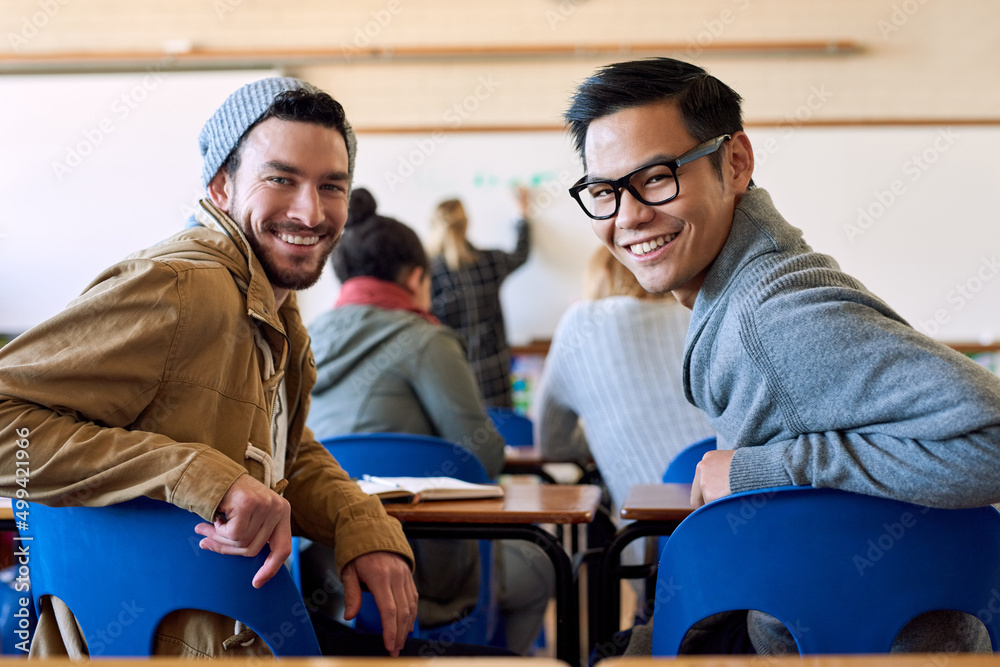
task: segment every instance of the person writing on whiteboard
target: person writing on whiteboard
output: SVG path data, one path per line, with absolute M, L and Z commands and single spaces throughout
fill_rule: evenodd
M 294 293 L 316 282 L 345 225 L 356 141 L 340 104 L 312 85 L 292 78 L 271 78 L 248 84 L 231 95 L 206 123 L 199 138 L 207 196 L 199 202 L 192 227 L 107 269 L 60 314 L 20 336 L 0 351 L 0 495 L 15 495 L 14 433 L 30 433 L 32 470 L 30 500 L 51 505 L 109 505 L 145 495 L 193 511 L 205 521 L 197 526 L 201 548 L 226 554 L 254 556 L 267 544 L 271 552 L 252 583 L 258 587 L 273 577 L 290 554 L 292 531 L 334 546 L 350 617 L 359 610 L 362 583 L 375 595 L 384 628 L 383 636 L 355 636 L 334 626 L 316 626 L 321 646 L 326 653 L 400 653 L 416 614 L 418 598 L 411 573 L 413 556 L 398 522 L 387 516 L 379 501 L 363 493 L 305 427 L 315 366 Z M 159 625 L 152 649 L 155 654 L 202 657 L 271 655 L 265 644 L 239 623 L 216 614 L 186 610 L 173 613 Z M 59 600 L 45 601 L 31 649 L 34 655 L 86 656 L 88 649 L 70 612 Z
M 428 257 L 416 233 L 402 222 L 376 213 L 376 201 L 365 188 L 352 192 L 348 224 L 330 260 L 341 287 L 335 307 L 321 315 L 308 327 L 317 364 L 317 378 L 308 424 L 321 439 L 348 433 L 395 432 L 437 436 L 456 443 L 456 456 L 475 455 L 491 478 L 499 476 L 504 463 L 504 442 L 486 412 L 460 337 L 430 314 L 430 281 Z M 476 541 L 428 539 L 413 542 L 416 566 L 414 575 L 420 597 L 417 615 L 422 628 L 436 627 L 463 618 L 476 603 L 479 579 L 479 553 Z M 539 547 L 516 540 L 501 540 L 494 577 L 507 648 L 525 655 L 540 632 L 548 601 L 554 592 L 554 571 Z M 321 544 L 304 552 L 303 569 L 314 581 L 324 581 L 334 554 Z
M 516 225 L 517 239 L 514 251 L 476 249 L 467 239 L 468 218 L 461 202 L 457 199 L 445 200 L 437 206 L 431 221 L 431 236 L 427 247 L 431 255 L 432 313 L 444 324 L 455 330 L 465 339 L 468 357 L 487 406 L 513 408 L 513 400 L 510 373 L 511 357 L 508 345 L 500 297 L 501 284 L 510 274 L 526 262 L 530 247 L 530 232 L 527 218 L 530 195 L 528 188 L 521 187 L 518 192 L 519 218 Z
M 753 149 L 743 129 L 739 94 L 698 66 L 667 58 L 609 64 L 579 86 L 565 115 L 586 173 L 569 191 L 601 241 L 652 293 L 670 291 L 692 314 L 685 345 L 683 383 L 688 399 L 707 414 L 718 435 L 720 449 L 706 454 L 698 465 L 691 498 L 694 507 L 734 492 L 783 485 L 828 487 L 944 508 L 983 506 L 1000 500 L 1000 380 L 968 358 L 918 332 L 854 278 L 843 273 L 832 258 L 812 251 L 799 230 L 783 219 L 765 190 L 753 187 Z M 931 612 L 912 621 L 895 641 L 897 650 L 990 650 L 985 630 L 976 618 L 954 612 Z M 758 612 L 720 619 L 706 632 L 708 652 L 795 652 L 795 646 L 782 624 Z

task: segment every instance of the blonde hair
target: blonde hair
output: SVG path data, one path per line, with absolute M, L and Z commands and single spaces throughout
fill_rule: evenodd
M 646 291 L 631 272 L 615 258 L 613 254 L 605 247 L 601 246 L 594 252 L 589 261 L 585 272 L 583 288 L 585 299 L 594 300 L 615 296 L 629 296 L 642 299 L 660 299 L 673 298 L 669 292 L 662 294 L 656 294 Z
M 443 256 L 449 270 L 455 271 L 464 264 L 472 264 L 475 259 L 474 253 L 466 241 L 466 233 L 468 225 L 468 220 L 462 203 L 457 199 L 449 199 L 438 204 L 431 219 L 430 237 L 427 245 L 431 256 Z

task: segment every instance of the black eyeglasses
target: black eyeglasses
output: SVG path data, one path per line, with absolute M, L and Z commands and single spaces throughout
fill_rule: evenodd
M 621 189 L 625 188 L 636 199 L 645 205 L 654 206 L 666 203 L 677 197 L 679 190 L 677 170 L 680 166 L 718 151 L 724 142 L 732 137 L 728 133 L 702 143 L 673 160 L 642 167 L 618 179 L 611 181 L 595 181 L 585 182 L 583 177 L 569 189 L 569 194 L 574 198 L 589 217 L 596 220 L 603 220 L 614 217 L 619 211 L 621 199 Z

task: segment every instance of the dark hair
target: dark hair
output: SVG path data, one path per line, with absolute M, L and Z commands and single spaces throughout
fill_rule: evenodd
M 670 100 L 677 103 L 686 129 L 693 138 L 700 143 L 724 134 L 732 134 L 743 129 L 742 123 L 741 98 L 735 91 L 700 67 L 674 59 L 661 57 L 612 64 L 601 68 L 579 86 L 564 117 L 572 134 L 577 151 L 586 166 L 585 144 L 587 131 L 592 121 L 627 109 L 657 102 Z M 717 152 L 709 156 L 716 170 L 721 174 L 722 152 Z
M 413 267 L 421 267 L 427 275 L 430 269 L 428 258 L 419 238 L 411 228 L 396 219 L 376 214 L 376 202 L 371 193 L 364 188 L 357 188 L 352 191 L 349 203 L 347 224 L 333 253 L 331 261 L 336 276 L 342 282 L 354 277 L 365 276 L 392 282 L 400 282 Z
M 247 137 L 258 124 L 272 117 L 288 121 L 308 122 L 335 129 L 344 137 L 345 143 L 349 143 L 348 137 L 346 115 L 342 106 L 328 94 L 322 91 L 311 92 L 303 89 L 283 91 L 277 95 L 269 107 L 241 136 L 237 144 L 223 163 L 222 168 L 233 174 L 238 171 L 242 151 Z

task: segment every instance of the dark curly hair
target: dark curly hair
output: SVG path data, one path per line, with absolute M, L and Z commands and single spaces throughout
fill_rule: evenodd
M 429 261 L 420 239 L 411 228 L 394 218 L 378 215 L 376 202 L 372 194 L 365 188 L 355 188 L 351 195 L 346 226 L 331 258 L 332 265 L 337 278 L 342 282 L 354 277 L 365 276 L 398 283 L 415 267 L 421 267 L 427 275 L 429 271 Z

